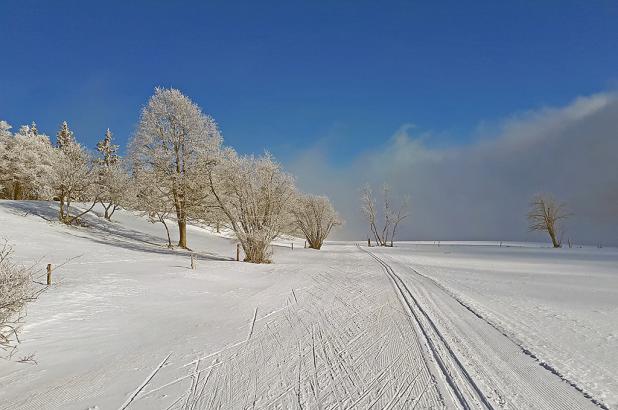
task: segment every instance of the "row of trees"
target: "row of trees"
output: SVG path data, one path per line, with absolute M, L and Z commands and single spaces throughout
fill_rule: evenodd
M 408 217 L 409 198 L 405 196 L 398 206 L 394 206 L 391 196 L 391 188 L 386 184 L 382 186 L 381 207 L 378 207 L 377 201 L 372 189 L 369 184 L 362 188 L 360 194 L 361 210 L 369 226 L 370 235 L 368 239 L 369 243 L 374 239 L 377 246 L 392 246 L 398 228 L 401 222 Z M 564 232 L 562 224 L 571 214 L 568 210 L 566 204 L 557 201 L 551 194 L 536 194 L 530 202 L 530 207 L 527 217 L 529 224 L 529 231 L 547 232 L 554 248 L 561 248 Z
M 178 247 L 188 248 L 187 227 L 188 222 L 199 222 L 229 229 L 241 243 L 247 262 L 269 262 L 269 244 L 281 234 L 303 234 L 311 248 L 319 249 L 333 228 L 342 222 L 327 197 L 299 193 L 292 176 L 284 171 L 271 155 L 244 156 L 225 146 L 215 121 L 178 90 L 158 88 L 142 111 L 138 127 L 129 144 L 127 158 L 121 158 L 109 129 L 97 144 L 97 151 L 94 156 L 78 143 L 67 123 L 63 123 L 56 135 L 56 142 L 53 146 L 49 137 L 39 132 L 35 124 L 21 127 L 14 135 L 6 122 L 0 122 L 0 197 L 15 199 L 57 200 L 59 204 L 58 220 L 72 225 L 99 203 L 103 206 L 105 219 L 111 219 L 116 209 L 122 207 L 141 212 L 152 221 L 164 224 L 170 247 L 172 242 L 168 222 L 173 219 L 178 226 Z M 77 213 L 71 204 L 77 201 L 89 204 Z
M 112 134 L 108 129 L 105 136 L 97 145 L 97 154 L 93 156 L 81 145 L 76 140 L 66 121 L 62 124 L 57 134 L 56 144 L 52 145 L 49 137 L 39 132 L 35 122 L 30 126 L 22 126 L 17 133 L 11 135 L 9 123 L 0 120 L 0 197 L 14 199 L 38 199 L 42 200 L 55 199 L 59 201 L 59 220 L 68 224 L 74 223 L 82 215 L 92 209 L 98 201 L 105 205 L 105 218 L 110 219 L 114 210 L 124 198 L 124 194 L 130 185 L 128 176 L 119 160 L 117 153 L 118 146 L 112 144 Z M 92 201 L 92 205 L 88 210 L 72 215 L 71 203 L 75 201 Z

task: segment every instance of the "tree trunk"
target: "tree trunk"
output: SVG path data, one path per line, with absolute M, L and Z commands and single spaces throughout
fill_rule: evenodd
M 178 219 L 179 235 L 179 239 L 178 246 L 182 248 L 187 248 L 187 244 L 186 225 L 186 221 Z
M 171 238 L 168 226 L 167 225 L 164 218 L 161 216 L 159 216 L 160 223 L 161 222 L 164 226 L 166 231 L 168 242 L 168 247 L 171 248 L 172 248 Z
M 561 247 L 561 243 L 557 240 L 555 233 L 552 229 L 549 229 L 548 232 L 552 241 L 553 247 L 555 248 L 559 248 Z
M 114 213 L 117 209 L 118 207 L 117 205 L 113 205 L 111 212 L 109 214 L 109 218 L 107 219 L 111 221 L 111 219 Z
M 62 222 L 64 222 L 64 196 L 62 195 L 60 195 L 59 200 L 59 220 Z
M 13 189 L 13 198 L 14 200 L 18 200 L 21 199 L 21 185 L 20 183 L 16 181 L 14 184 Z

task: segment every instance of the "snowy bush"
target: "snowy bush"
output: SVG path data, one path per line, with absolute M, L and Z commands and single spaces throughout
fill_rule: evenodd
M 257 263 L 270 262 L 269 245 L 279 235 L 288 224 L 295 188 L 292 176 L 282 171 L 280 165 L 269 155 L 257 158 L 250 156 L 239 156 L 229 148 L 223 159 L 209 172 L 209 182 L 214 199 L 214 205 L 227 218 L 226 226 L 233 231 L 240 242 L 245 254 L 245 261 Z
M 21 266 L 14 264 L 11 260 L 12 249 L 6 241 L 0 247 L 0 348 L 4 352 L 3 356 L 10 356 L 19 340 L 18 335 L 20 325 L 25 315 L 25 305 L 36 297 L 32 285 L 32 279 L 30 270 Z
M 319 250 L 323 243 L 330 233 L 333 227 L 341 224 L 341 221 L 333 206 L 328 198 L 324 196 L 301 194 L 296 200 L 292 209 L 294 223 L 298 231 L 304 235 L 310 248 Z

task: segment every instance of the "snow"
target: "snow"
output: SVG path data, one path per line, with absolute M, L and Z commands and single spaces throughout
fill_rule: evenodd
M 487 243 L 482 246 L 425 246 L 409 243 L 388 254 L 419 272 L 436 280 L 465 304 L 500 328 L 550 366 L 560 372 L 563 376 L 611 407 L 618 407 L 618 295 L 618 251 L 614 248 L 593 248 L 555 249 L 527 244 L 512 244 L 509 248 Z
M 274 247 L 274 264 L 262 265 L 235 262 L 236 242 L 207 228 L 189 226 L 188 243 L 197 257 L 197 269 L 190 270 L 190 252 L 167 249 L 164 229 L 126 211 L 116 211 L 113 223 L 89 214 L 86 227 L 69 227 L 53 222 L 58 206 L 48 202 L 0 201 L 0 235 L 11 239 L 17 260 L 42 270 L 46 264 L 64 265 L 53 272 L 53 285 L 29 306 L 17 357 L 34 353 L 37 365 L 0 361 L 0 409 L 50 409 L 119 408 L 126 402 L 129 409 L 176 408 L 195 403 L 196 407 L 257 408 L 331 407 L 340 402 L 344 407 L 443 408 L 469 407 L 580 409 L 618 406 L 618 250 L 611 248 L 552 249 L 530 244 L 435 244 L 404 243 L 392 249 L 358 247 L 353 243 L 327 242 L 322 251 L 303 249 L 303 241 L 283 237 Z

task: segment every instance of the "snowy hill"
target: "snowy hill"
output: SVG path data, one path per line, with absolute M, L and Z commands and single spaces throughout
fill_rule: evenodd
M 243 334 L 257 304 L 266 309 L 272 304 L 281 304 L 295 282 L 301 283 L 301 271 L 287 269 L 284 263 L 262 266 L 235 262 L 236 245 L 233 241 L 196 227 L 189 227 L 189 244 L 198 256 L 197 270 L 190 270 L 189 252 L 167 249 L 164 228 L 124 211 L 116 211 L 113 223 L 92 215 L 85 216 L 87 227 L 67 227 L 54 221 L 57 209 L 54 203 L 27 201 L 0 201 L 0 237 L 6 237 L 14 246 L 16 259 L 25 265 L 35 264 L 38 270 L 50 262 L 54 267 L 65 264 L 53 273 L 53 286 L 29 307 L 18 357 L 34 353 L 38 366 L 0 361 L 0 408 L 67 408 L 84 408 L 97 403 L 102 409 L 120 406 L 129 391 L 138 386 L 144 372 L 149 372 L 151 363 L 173 350 L 177 356 L 208 350 L 234 340 L 239 332 Z M 289 251 L 275 247 L 275 255 Z
M 404 408 L 506 407 L 584 409 L 618 405 L 618 250 L 609 248 L 553 249 L 528 244 L 464 243 L 403 243 L 393 249 L 359 248 L 353 243 L 328 243 L 322 251 L 303 249 L 301 240 L 293 251 L 286 240 L 274 248 L 274 265 L 258 265 L 235 262 L 235 241 L 194 225 L 189 230 L 189 245 L 197 256 L 197 268 L 191 271 L 189 251 L 167 249 L 164 228 L 128 212 L 119 210 L 111 223 L 93 214 L 85 218 L 86 226 L 70 227 L 57 223 L 54 202 L 0 201 L 0 234 L 14 245 L 16 261 L 35 267 L 40 277 L 47 262 L 54 266 L 53 285 L 29 306 L 17 358 L 33 354 L 37 364 L 0 361 L 0 409 L 164 408 L 285 408 L 349 407 Z

